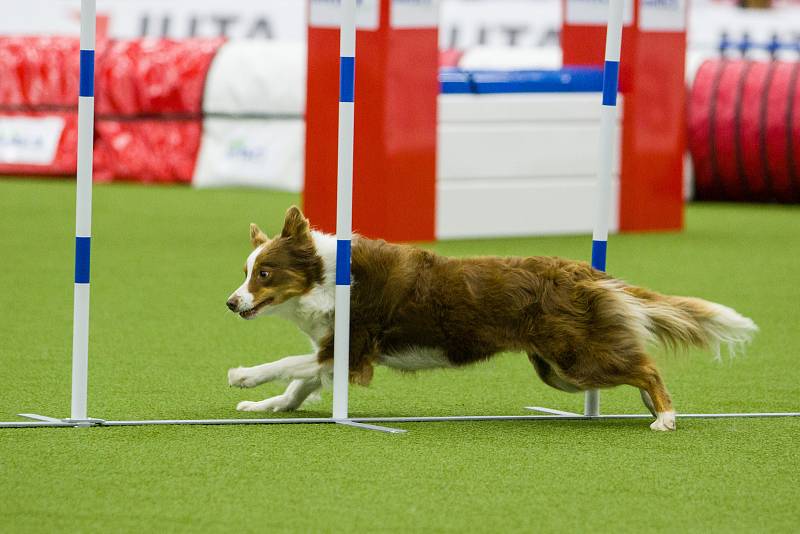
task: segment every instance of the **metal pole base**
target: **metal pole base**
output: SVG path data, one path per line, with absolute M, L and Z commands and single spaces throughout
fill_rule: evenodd
M 60 419 L 38 414 L 20 413 L 22 414 L 16 414 L 20 417 L 52 424 L 56 426 L 70 426 L 82 428 L 101 425 L 106 422 L 105 420 L 96 418 L 76 419 L 64 418 L 66 419 Z
M 539 412 L 548 414 L 552 415 L 571 416 L 580 416 L 581 414 L 559 410 L 542 407 L 532 406 L 527 407 L 523 407 L 527 410 Z
M 335 420 L 336 424 L 369 430 L 396 434 L 402 433 L 406 433 L 408 430 L 380 426 L 358 422 L 348 419 L 346 420 Z

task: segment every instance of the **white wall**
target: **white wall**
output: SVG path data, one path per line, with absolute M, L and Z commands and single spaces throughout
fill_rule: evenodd
M 440 95 L 437 179 L 437 237 L 445 238 L 484 237 L 592 232 L 596 194 L 596 173 L 599 150 L 600 105 L 598 93 L 533 93 L 529 94 Z M 615 181 L 610 223 L 611 231 L 618 229 L 618 177 Z

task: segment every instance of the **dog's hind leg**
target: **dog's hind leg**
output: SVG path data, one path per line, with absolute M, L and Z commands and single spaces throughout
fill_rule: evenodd
M 645 355 L 638 355 L 638 361 L 631 368 L 623 382 L 640 389 L 644 403 L 656 417 L 656 421 L 651 424 L 651 429 L 658 431 L 668 431 L 676 429 L 675 414 L 670 396 L 658 370 L 652 360 Z
M 537 354 L 530 352 L 528 357 L 541 380 L 550 386 L 556 389 L 567 392 L 576 392 L 581 390 L 576 386 L 568 382 L 559 376 L 553 368 L 551 364 Z
M 270 381 L 281 379 L 305 379 L 319 377 L 324 366 L 319 363 L 316 353 L 307 355 L 285 357 L 278 361 L 252 367 L 243 367 L 233 368 L 228 371 L 228 385 L 246 388 L 251 388 Z
M 653 416 L 657 418 L 657 413 L 655 407 L 651 398 L 648 392 L 643 389 L 639 389 L 641 397 L 644 404 Z
M 240 402 L 237 406 L 237 411 L 268 412 L 274 412 L 293 411 L 299 408 L 304 401 L 313 393 L 321 387 L 322 383 L 319 377 L 304 379 L 296 379 L 291 382 L 283 394 L 272 397 L 259 402 L 245 401 Z
M 670 396 L 655 364 L 645 353 L 637 351 L 624 351 L 622 356 L 617 353 L 607 353 L 601 359 L 596 352 L 592 361 L 605 363 L 591 366 L 583 365 L 575 366 L 562 372 L 566 375 L 566 379 L 585 389 L 605 388 L 620 385 L 629 385 L 640 389 L 643 402 L 657 419 L 650 425 L 651 429 L 659 431 L 676 430 L 675 415 Z

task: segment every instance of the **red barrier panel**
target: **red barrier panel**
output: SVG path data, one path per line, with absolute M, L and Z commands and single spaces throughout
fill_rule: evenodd
M 95 161 L 95 178 L 107 181 L 118 179 L 148 182 L 191 182 L 198 152 L 202 127 L 202 105 L 205 82 L 212 61 L 224 39 L 147 40 L 99 42 L 96 56 Z M 73 175 L 76 171 L 78 68 L 79 40 L 72 38 L 38 37 L 0 38 L 0 71 L 3 75 L 0 91 L 0 119 L 7 117 L 0 132 L 0 174 Z M 44 121 L 46 117 L 63 119 L 63 125 L 56 120 Z
M 191 182 L 199 147 L 202 128 L 202 103 L 206 77 L 215 54 L 225 40 L 219 39 L 191 39 L 182 41 L 145 39 L 146 40 L 112 42 L 97 70 L 95 167 L 97 180 L 131 180 L 143 182 Z
M 377 18 L 374 28 L 358 29 L 355 75 L 355 126 L 353 202 L 353 229 L 363 235 L 398 241 L 426 241 L 435 239 L 436 154 L 436 110 L 439 87 L 437 73 L 439 57 L 436 24 L 406 25 L 390 17 L 391 1 L 382 0 L 376 4 Z M 339 31 L 336 24 L 316 24 L 312 15 L 308 32 L 308 62 L 304 206 L 306 214 L 324 231 L 334 231 L 336 218 L 337 140 L 339 80 Z
M 619 227 L 621 231 L 676 230 L 683 227 L 683 160 L 685 149 L 685 57 L 686 51 L 685 2 L 631 2 L 632 11 L 623 28 L 619 81 L 620 92 L 624 95 L 622 125 L 619 206 Z M 561 36 L 564 65 L 604 65 L 607 13 L 602 6 L 605 2 L 562 0 L 564 20 Z
M 150 120 L 120 121 L 98 120 L 96 124 L 95 157 L 95 181 L 126 180 L 146 183 L 161 182 L 174 182 L 191 183 L 199 147 L 202 130 L 202 119 L 196 118 L 182 121 Z
M 206 77 L 211 63 L 223 40 L 219 39 L 190 39 L 178 41 L 162 39 L 143 39 L 132 41 L 116 41 L 111 43 L 102 62 L 98 63 L 96 71 L 96 112 L 98 116 L 107 115 L 134 116 L 143 115 L 198 114 L 202 112 L 202 100 Z
M 709 200 L 800 202 L 800 128 L 798 124 L 800 97 L 798 78 L 800 62 L 756 62 L 745 60 L 712 60 L 704 63 L 697 73 L 691 95 L 689 109 L 689 144 L 694 166 L 697 199 Z
M 2 75 L 0 86 L 0 109 L 42 107 L 66 107 L 71 108 L 76 107 L 79 81 L 78 62 L 79 40 L 74 38 L 56 37 L 0 37 L 0 71 Z
M 60 175 L 74 173 L 76 165 L 77 123 L 78 64 L 79 39 L 59 37 L 0 37 L 0 71 L 2 78 L 0 85 L 0 120 L 5 119 L 3 133 L 0 140 L 0 174 Z M 49 117 L 63 120 L 63 128 L 54 130 L 49 127 L 37 127 L 38 122 Z M 38 145 L 49 145 L 55 144 L 52 151 L 47 147 L 34 148 Z M 13 121 L 17 126 L 8 126 Z M 51 156 L 43 156 L 42 151 Z

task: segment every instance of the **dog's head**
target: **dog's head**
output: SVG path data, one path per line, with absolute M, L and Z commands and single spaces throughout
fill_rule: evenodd
M 250 225 L 250 241 L 254 249 L 247 259 L 244 269 L 246 281 L 228 298 L 227 305 L 230 310 L 246 319 L 251 319 L 311 290 L 317 284 L 322 283 L 323 273 L 323 265 L 314 245 L 308 221 L 297 207 L 293 206 L 287 211 L 282 232 L 271 239 L 254 224 Z

